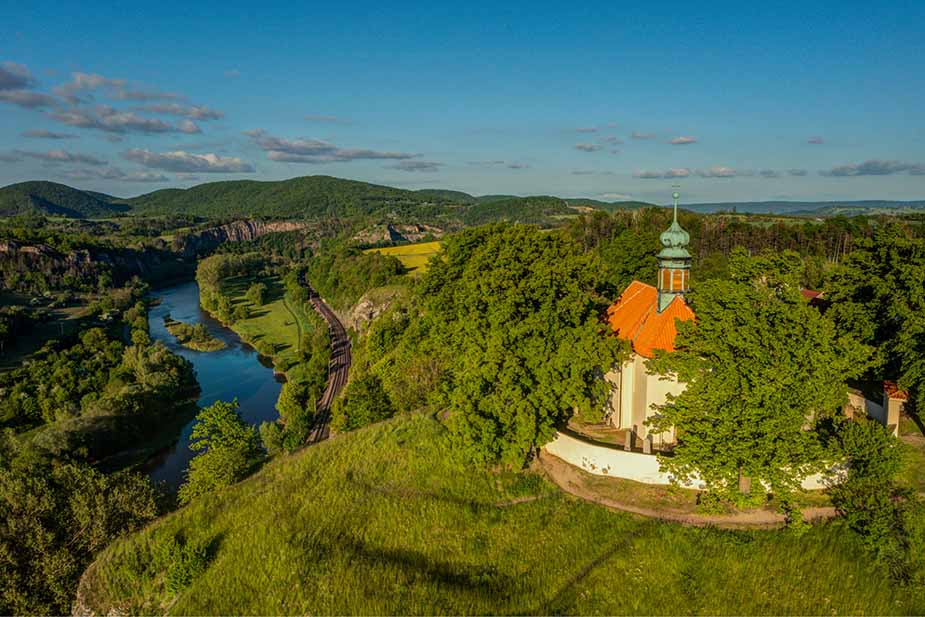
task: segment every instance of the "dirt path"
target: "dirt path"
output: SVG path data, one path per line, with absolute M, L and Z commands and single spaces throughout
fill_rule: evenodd
M 733 514 L 703 514 L 678 510 L 662 509 L 658 510 L 621 502 L 613 498 L 597 494 L 586 486 L 582 476 L 587 473 L 546 452 L 541 452 L 539 459 L 540 467 L 547 477 L 563 490 L 572 495 L 613 509 L 646 517 L 670 521 L 692 526 L 711 526 L 723 528 L 776 528 L 785 525 L 785 517 L 781 514 L 770 511 L 757 509 Z M 809 507 L 802 510 L 805 521 L 811 521 L 832 518 L 836 515 L 834 507 Z

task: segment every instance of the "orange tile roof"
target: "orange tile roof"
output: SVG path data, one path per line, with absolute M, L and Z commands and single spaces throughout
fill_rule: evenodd
M 655 287 L 633 280 L 618 299 L 607 311 L 607 319 L 615 334 L 625 340 L 631 341 L 633 349 L 636 353 L 649 358 L 654 357 L 655 350 L 675 351 L 674 342 L 677 332 L 675 320 L 688 321 L 695 319 L 694 313 L 686 303 L 683 297 L 675 298 L 663 312 L 657 312 L 658 292 Z
M 884 390 L 888 397 L 892 399 L 904 400 L 908 400 L 908 393 L 899 389 L 895 381 L 890 381 L 888 380 L 883 382 Z

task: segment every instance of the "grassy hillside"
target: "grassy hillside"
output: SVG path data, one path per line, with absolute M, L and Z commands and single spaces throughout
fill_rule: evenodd
M 83 191 L 58 183 L 42 181 L 30 181 L 15 184 L 0 188 L 0 216 L 12 216 L 32 212 L 36 212 L 54 216 L 62 216 L 74 218 L 84 218 L 105 217 L 128 210 L 127 206 L 114 203 L 115 199 L 107 195 Z
M 202 499 L 107 548 L 85 574 L 79 594 L 82 607 L 98 613 L 259 614 L 814 614 L 826 613 L 905 614 L 925 611 L 924 601 L 887 583 L 887 574 L 868 565 L 869 560 L 855 548 L 838 522 L 815 527 L 802 536 L 784 532 L 739 532 L 688 528 L 634 517 L 566 497 L 539 476 L 531 473 L 488 473 L 452 459 L 442 425 L 428 415 L 401 418 L 341 436 L 277 460 L 249 480 Z M 186 587 L 178 586 L 185 563 L 166 549 L 173 543 L 203 547 L 208 565 Z M 166 590 L 167 572 L 176 592 Z
M 201 216 L 235 216 L 313 217 L 335 215 L 343 217 L 395 211 L 399 213 L 418 214 L 425 218 L 441 215 L 447 209 L 438 207 L 453 200 L 405 190 L 327 176 L 305 176 L 282 181 L 269 182 L 246 180 L 214 182 L 200 185 L 185 190 L 173 189 L 158 191 L 127 200 L 139 212 L 147 214 L 165 214 L 181 212 Z

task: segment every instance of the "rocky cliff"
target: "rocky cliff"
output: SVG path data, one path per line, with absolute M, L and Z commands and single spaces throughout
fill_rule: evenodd
M 209 252 L 224 242 L 233 242 L 250 241 L 270 233 L 293 231 L 305 228 L 305 223 L 286 221 L 267 222 L 255 220 L 242 220 L 203 230 L 197 233 L 175 237 L 173 245 L 174 250 L 186 258 L 193 258 Z
M 15 288 L 16 282 L 31 273 L 38 273 L 52 289 L 62 286 L 71 287 L 74 280 L 95 287 L 100 276 L 108 274 L 114 284 L 121 284 L 136 275 L 153 283 L 189 275 L 193 270 L 197 258 L 210 252 L 224 242 L 249 241 L 270 233 L 298 230 L 304 227 L 304 223 L 242 220 L 175 238 L 172 248 L 160 241 L 158 246 L 83 249 L 61 251 L 44 244 L 26 244 L 11 240 L 0 239 L 0 279 L 6 279 L 7 286 Z

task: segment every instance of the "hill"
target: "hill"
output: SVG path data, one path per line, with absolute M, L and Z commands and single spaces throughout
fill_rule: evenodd
M 243 180 L 206 183 L 186 189 L 165 189 L 127 200 L 136 212 L 144 214 L 164 214 L 183 213 L 207 217 L 226 216 L 258 216 L 311 218 L 330 215 L 345 217 L 383 212 L 418 214 L 428 217 L 443 215 L 448 211 L 440 206 L 455 202 L 447 197 L 326 176 L 304 176 L 281 181 L 265 181 Z
M 610 212 L 625 209 L 637 209 L 651 207 L 660 207 L 655 204 L 639 201 L 619 201 L 609 202 L 585 198 L 567 198 L 566 201 L 570 207 L 578 207 L 582 206 Z
M 468 207 L 462 217 L 464 224 L 474 226 L 492 222 L 506 221 L 544 226 L 549 226 L 556 223 L 556 217 L 573 216 L 578 213 L 574 210 L 569 208 L 565 201 L 557 197 L 545 196 L 534 196 L 530 197 L 514 197 L 501 199 L 493 201 L 482 201 Z
M 276 460 L 247 481 L 206 497 L 109 546 L 82 577 L 75 614 L 359 614 L 818 614 L 821 606 L 835 614 L 911 614 L 925 608 L 913 590 L 884 583 L 889 576 L 853 546 L 839 522 L 814 526 L 802 536 L 785 532 L 696 529 L 632 516 L 568 497 L 534 472 L 487 472 L 453 459 L 444 427 L 431 416 L 417 414 L 348 433 Z M 197 555 L 193 547 L 203 547 L 204 570 L 184 586 L 184 576 L 197 570 L 183 555 Z
M 105 194 L 83 191 L 58 183 L 43 181 L 29 181 L 15 184 L 0 188 L 0 216 L 12 216 L 29 213 L 39 213 L 51 216 L 63 216 L 73 218 L 102 218 L 127 211 L 128 207 L 118 203 L 117 199 Z
M 430 199 L 446 201 L 451 201 L 457 203 L 473 203 L 477 201 L 477 198 L 467 193 L 460 191 L 441 189 L 420 189 L 413 192 L 419 195 Z

